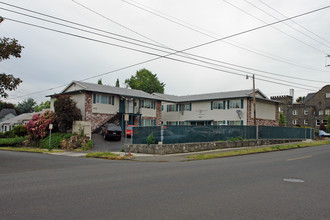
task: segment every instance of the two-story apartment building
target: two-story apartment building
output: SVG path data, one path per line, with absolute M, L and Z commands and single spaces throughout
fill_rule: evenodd
M 82 116 L 84 121 L 90 121 L 92 126 L 92 131 L 99 127 L 111 119 L 115 122 L 120 123 L 122 126 L 124 122 L 124 114 L 129 114 L 129 124 L 141 126 L 160 125 L 161 121 L 161 98 L 158 97 L 139 90 L 129 89 L 103 85 L 96 84 L 76 81 L 72 81 L 60 94 L 51 95 L 51 110 L 54 110 L 54 102 L 59 95 L 69 95 L 77 103 L 77 107 L 81 110 Z
M 330 85 L 326 85 L 321 89 L 317 92 L 313 93 L 308 93 L 305 99 L 300 103 L 294 103 L 293 97 L 292 95 L 282 96 L 277 96 L 271 97 L 272 100 L 276 100 L 280 102 L 280 111 L 286 116 L 287 122 L 287 126 L 303 126 L 317 128 L 319 127 L 321 123 L 327 125 L 327 118 L 330 113 Z
M 182 96 L 178 96 L 162 94 L 153 94 L 165 100 L 162 103 L 162 123 L 170 125 L 254 125 L 253 96 L 253 90 L 239 90 L 241 91 L 222 92 L 205 94 Z M 260 91 L 256 89 L 256 120 L 258 125 L 278 126 L 278 102 L 269 99 Z

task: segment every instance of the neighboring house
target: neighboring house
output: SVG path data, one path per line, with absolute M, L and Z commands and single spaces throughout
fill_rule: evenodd
M 5 108 L 1 110 L 0 113 L 0 122 L 6 121 L 7 120 L 16 116 L 17 114 L 15 110 L 16 109 L 11 109 Z
M 34 114 L 38 114 L 36 113 L 26 113 L 19 115 L 15 117 L 14 117 L 2 122 L 0 122 L 0 130 L 1 132 L 10 131 L 14 126 L 19 125 L 26 125 L 32 118 Z
M 254 125 L 253 96 L 253 90 L 242 90 L 238 91 L 224 92 L 205 94 L 182 96 L 176 96 L 156 93 L 155 95 L 165 100 L 162 104 L 162 120 L 163 124 L 172 125 Z M 269 99 L 260 91 L 256 89 L 256 120 L 258 125 L 278 126 L 278 119 L 279 115 L 278 110 L 278 102 Z
M 276 100 L 280 102 L 280 112 L 282 112 L 286 118 L 287 122 L 287 126 L 304 126 L 308 127 L 319 128 L 321 123 L 327 125 L 327 116 L 330 115 L 330 85 L 326 85 L 316 93 L 309 93 L 306 97 L 302 103 L 293 103 L 293 95 L 281 96 L 277 96 L 271 97 L 272 100 Z
M 51 110 L 54 110 L 54 102 L 59 95 L 69 95 L 77 103 L 77 107 L 81 110 L 82 116 L 84 121 L 91 121 L 92 131 L 93 131 L 105 123 L 109 121 L 120 123 L 123 129 L 124 119 L 124 114 L 129 114 L 129 119 L 128 124 L 133 125 L 142 126 L 161 125 L 161 98 L 147 93 L 140 90 L 129 89 L 83 82 L 73 81 L 59 94 L 51 95 Z

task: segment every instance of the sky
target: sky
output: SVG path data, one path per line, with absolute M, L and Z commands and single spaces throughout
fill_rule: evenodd
M 173 95 L 187 95 L 252 89 L 253 82 L 250 76 L 247 80 L 246 75 L 255 74 L 255 86 L 268 96 L 289 95 L 289 90 L 294 88 L 294 97 L 305 96 L 311 92 L 315 92 L 330 83 L 330 68 L 326 67 L 330 62 L 326 57 L 330 52 L 330 8 L 319 11 L 286 21 L 271 25 L 265 25 L 330 5 L 330 0 L 208 0 L 204 1 L 188 0 L 92 0 L 58 0 L 54 1 L 34 0 L 0 0 L 0 15 L 6 19 L 0 25 L 0 37 L 15 38 L 24 47 L 20 58 L 13 58 L 0 62 L 0 71 L 23 79 L 17 90 L 8 93 L 9 97 L 3 101 L 17 103 L 32 97 L 39 103 L 48 100 L 47 95 L 61 92 L 65 86 L 74 80 L 95 83 L 101 78 L 104 85 L 114 86 L 118 78 L 122 87 L 126 87 L 124 81 L 143 68 L 150 70 L 160 81 L 165 83 L 165 93 Z M 66 26 L 47 22 L 46 20 L 68 25 Z M 43 19 L 28 17 L 17 12 Z M 267 26 L 256 30 L 245 32 L 262 26 Z M 135 46 L 123 41 L 135 42 Z M 16 22 L 10 19 L 27 23 L 25 24 Z M 69 27 L 81 28 L 81 30 L 73 29 Z

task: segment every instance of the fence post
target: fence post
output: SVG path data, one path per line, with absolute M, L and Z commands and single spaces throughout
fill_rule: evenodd
M 163 125 L 161 125 L 161 143 L 163 143 L 163 134 L 164 130 L 163 129 Z
M 259 138 L 259 128 L 257 124 L 256 126 L 256 140 L 260 139 Z
M 306 128 L 305 126 L 305 141 L 307 139 Z

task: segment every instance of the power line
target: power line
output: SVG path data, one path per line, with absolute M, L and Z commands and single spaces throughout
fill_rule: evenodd
M 214 39 L 218 39 L 215 37 L 209 34 L 199 30 L 197 30 L 202 28 L 200 28 L 195 26 L 173 16 L 165 14 L 162 12 L 137 2 L 131 0 L 131 2 L 130 2 L 126 0 L 121 0 L 124 2 L 132 6 L 152 14 L 161 18 L 184 27 L 196 32 L 204 35 Z M 299 64 L 286 58 L 280 57 L 276 55 L 254 48 L 250 46 L 246 46 L 240 43 L 236 42 L 232 40 L 231 41 L 237 43 L 235 44 L 228 41 L 224 40 L 223 42 L 233 46 L 261 56 L 281 62 L 291 65 L 311 70 L 321 72 L 326 72 L 328 73 L 330 71 L 321 70 L 317 69 L 304 65 Z M 219 37 L 219 35 L 213 33 L 207 30 L 206 31 Z M 156 11 L 158 13 L 156 13 L 152 11 Z M 145 7 L 149 9 L 142 8 Z M 174 21 L 177 20 L 181 22 Z M 252 48 L 253 49 L 248 49 L 248 48 Z M 240 44 L 241 46 L 237 45 Z M 174 19 L 169 19 L 172 18 Z M 260 52 L 255 52 L 258 51 Z
M 22 13 L 6 9 L 0 7 L 0 9 L 6 10 L 15 13 L 44 21 L 70 28 L 101 36 L 131 44 L 144 47 L 149 49 L 153 49 L 159 51 L 168 53 L 169 52 L 165 51 L 138 44 L 130 42 L 120 39 L 111 37 L 93 32 L 78 28 L 63 24 L 56 22 L 51 21 Z M 183 53 L 185 54 L 196 57 L 208 60 L 215 62 L 233 66 L 245 69 L 264 73 L 272 75 L 276 75 L 278 76 L 307 81 L 312 82 L 324 83 L 326 82 L 322 81 L 307 79 L 296 77 L 291 77 L 286 75 L 274 73 L 266 71 L 259 70 L 230 63 L 212 59 L 192 54 L 188 53 Z M 153 44 L 152 44 L 142 41 L 116 34 L 99 29 L 98 29 L 77 23 L 62 19 L 52 16 L 47 15 L 37 12 L 29 10 L 28 11 L 35 13 L 55 19 L 63 21 L 80 26 L 100 31 L 113 35 L 119 36 L 121 37 L 140 42 L 154 46 L 158 46 Z M 194 59 L 194 60 L 205 63 L 213 65 L 215 65 L 233 70 L 244 72 L 247 72 L 241 70 L 224 66 L 215 64 L 213 63 L 203 61 L 198 59 Z M 192 59 L 194 58 L 184 56 L 183 57 Z M 173 49 L 170 50 L 178 52 L 177 51 Z M 175 54 L 179 57 L 181 55 Z
M 315 50 L 321 52 L 322 54 L 326 54 L 326 52 L 319 49 L 299 39 L 283 31 L 278 28 L 274 27 L 271 27 L 286 35 L 290 37 L 307 46 L 314 49 Z M 267 26 L 267 22 L 246 11 L 239 7 L 231 3 L 226 0 L 222 0 L 226 3 L 237 9 L 258 20 L 266 24 Z M 287 20 L 283 19 L 285 20 L 279 20 L 277 21 L 282 21 L 278 23 L 282 23 Z M 328 5 L 327 7 L 329 7 Z
M 321 8 L 311 11 L 298 15 L 279 21 L 268 24 L 251 29 L 238 33 L 219 39 L 208 42 L 192 47 L 173 53 L 163 56 L 155 55 L 160 57 L 158 57 L 151 60 L 145 61 L 142 63 L 150 62 L 157 59 L 164 58 L 166 57 L 168 59 L 175 60 L 181 62 L 190 64 L 220 71 L 230 73 L 236 75 L 243 75 L 245 74 L 241 74 L 214 68 L 208 66 L 197 64 L 191 62 L 185 61 L 180 61 L 180 60 L 168 57 L 169 56 L 175 54 L 179 52 L 182 52 L 196 48 L 216 42 L 222 40 L 226 39 L 240 35 L 254 31 L 272 25 L 288 20 L 303 16 L 312 13 L 329 8 L 330 6 L 325 7 Z M 67 33 L 68 35 L 78 37 L 85 39 L 89 39 L 97 42 L 109 44 L 109 45 L 118 46 L 122 48 L 129 49 L 139 52 L 148 53 L 146 54 L 154 55 L 154 54 L 147 52 L 122 46 L 102 41 L 89 38 L 80 36 L 79 35 Z M 55 30 L 53 29 L 26 23 L 28 22 L 23 22 L 12 19 L 6 19 L 29 25 L 42 28 L 48 30 L 52 30 L 59 33 L 66 34 L 66 32 Z M 276 84 L 285 85 L 292 87 L 292 85 L 291 85 L 275 82 L 268 80 L 268 82 L 271 82 Z M 294 86 L 297 88 L 301 88 L 301 87 Z M 310 89 L 303 88 L 301 89 L 304 89 L 308 90 Z M 315 90 L 311 90 L 309 91 L 313 91 Z
M 308 35 L 296 28 L 284 22 L 283 24 L 284 24 L 298 32 L 307 37 L 315 41 L 324 46 L 328 47 L 330 50 L 330 47 L 322 42 Z M 268 15 L 277 20 L 279 20 L 279 19 L 271 14 L 264 10 L 252 3 L 246 0 L 243 1 L 247 2 L 250 6 L 251 5 L 261 11 Z
M 319 38 L 325 42 L 327 42 L 329 45 L 330 43 L 328 40 L 312 31 L 311 31 L 297 22 L 293 20 L 290 21 L 299 26 L 308 32 Z M 257 0 L 264 5 L 269 8 L 286 18 L 288 17 L 282 13 L 264 2 L 260 0 Z

